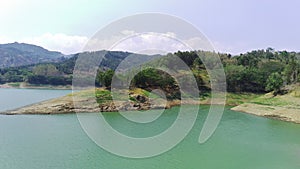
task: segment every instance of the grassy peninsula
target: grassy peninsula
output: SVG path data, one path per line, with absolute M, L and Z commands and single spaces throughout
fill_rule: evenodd
M 210 104 L 210 95 L 208 94 L 198 100 L 191 100 L 183 102 L 179 99 L 175 99 L 169 100 L 158 94 L 152 93 L 146 90 L 140 88 L 136 88 L 131 90 L 124 90 L 120 92 L 118 96 L 116 96 L 117 100 L 113 100 L 110 90 L 103 88 L 97 88 L 94 90 L 92 89 L 75 92 L 59 98 L 53 99 L 30 105 L 10 111 L 0 112 L 2 114 L 10 115 L 25 114 L 64 114 L 80 112 L 82 113 L 91 112 L 115 112 L 120 110 L 125 111 L 139 110 L 158 109 L 170 108 L 173 106 L 177 106 L 182 104 L 186 104 L 195 105 L 201 104 L 203 105 Z M 244 93 L 237 94 L 233 93 L 227 93 L 226 105 L 235 106 L 249 101 L 260 96 L 260 94 Z M 80 105 L 76 108 L 75 104 Z
M 5 84 L 1 86 L 24 87 L 65 87 L 72 84 L 73 69 L 76 63 L 76 59 L 81 56 L 88 57 L 92 57 L 96 55 L 104 55 L 104 61 L 100 64 L 97 72 L 96 79 L 83 78 L 83 81 L 94 80 L 96 91 L 87 90 L 73 94 L 86 97 L 77 97 L 82 99 L 76 101 L 91 105 L 76 111 L 83 112 L 92 112 L 100 110 L 107 112 L 121 110 L 145 110 L 151 108 L 168 108 L 175 105 L 180 105 L 180 96 L 196 94 L 200 96 L 199 100 L 190 101 L 184 104 L 210 104 L 211 79 L 206 67 L 208 66 L 213 69 L 219 65 L 214 65 L 214 58 L 219 58 L 223 66 L 226 77 L 226 82 L 227 98 L 226 104 L 232 106 L 237 106 L 231 109 L 261 116 L 299 123 L 298 115 L 299 111 L 300 53 L 284 51 L 277 51 L 271 47 L 264 50 L 256 50 L 238 55 L 203 51 L 179 51 L 175 53 L 164 55 L 155 55 L 151 56 L 134 54 L 126 52 L 111 52 L 107 51 L 87 52 L 72 55 L 71 57 L 52 63 L 41 63 L 18 67 L 0 68 L 0 84 Z M 19 109 L 14 111 L 4 112 L 6 114 L 33 114 L 74 113 L 76 108 L 74 107 L 73 103 L 72 94 L 64 97 L 40 103 Z M 113 76 L 120 86 L 127 84 L 130 79 L 129 88 L 124 91 L 126 98 L 119 97 L 112 102 L 110 89 Z M 181 93 L 178 80 L 184 81 L 188 87 L 192 81 L 187 76 L 190 72 L 196 81 L 199 93 L 192 91 L 189 93 Z M 148 94 L 157 89 L 161 90 L 165 95 L 165 97 L 159 98 L 161 96 L 151 96 L 161 99 L 154 104 L 154 99 Z M 138 59 L 126 61 L 126 65 L 119 71 L 115 71 L 119 64 L 129 55 L 133 55 Z M 173 76 L 164 71 L 150 67 L 154 65 L 163 67 L 164 66 L 173 69 Z M 188 68 L 188 70 L 178 66 L 182 61 Z M 137 66 L 140 61 L 146 62 L 145 67 Z M 134 72 L 137 72 L 132 79 L 129 78 Z M 96 97 L 97 103 L 92 102 Z M 166 102 L 166 105 L 160 104 Z

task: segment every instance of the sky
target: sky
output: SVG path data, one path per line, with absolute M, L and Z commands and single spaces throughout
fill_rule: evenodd
M 68 54 L 79 52 L 91 37 L 99 30 L 112 22 L 124 17 L 136 14 L 148 12 L 154 12 L 172 15 L 180 18 L 192 24 L 204 34 L 210 41 L 217 51 L 237 54 L 249 51 L 255 49 L 265 49 L 270 46 L 278 50 L 287 50 L 300 52 L 300 0 L 287 0 L 283 1 L 271 0 L 170 0 L 153 0 L 149 1 L 143 0 L 96 0 L 86 1 L 82 0 L 74 1 L 60 0 L 62 1 L 46 0 L 42 1 L 34 0 L 0 0 L 0 43 L 21 42 L 39 45 L 48 49 L 62 52 Z

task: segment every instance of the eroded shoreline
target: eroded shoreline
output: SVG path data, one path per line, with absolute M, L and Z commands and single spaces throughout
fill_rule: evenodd
M 300 109 L 275 106 L 262 105 L 250 103 L 247 103 L 231 108 L 231 110 L 239 112 L 241 112 L 258 116 L 263 117 L 270 118 L 278 120 L 300 124 Z
M 181 104 L 180 100 L 166 101 L 160 98 L 152 99 L 147 98 L 144 96 L 139 94 L 135 94 L 131 97 L 138 101 L 127 100 L 123 101 L 102 100 L 101 99 L 102 103 L 97 103 L 95 97 L 91 97 L 92 91 L 71 93 L 65 96 L 35 103 L 18 108 L 11 110 L 0 112 L 0 114 L 5 115 L 10 115 L 33 114 L 62 114 L 79 113 L 83 113 L 90 112 L 88 113 L 101 112 L 115 112 L 120 110 L 127 111 L 138 110 L 159 109 L 170 108 Z M 196 102 L 192 104 L 200 104 Z
M 185 105 L 200 105 L 198 104 L 207 105 L 211 104 L 209 98 L 198 101 L 193 100 L 185 101 L 177 100 L 167 101 L 163 99 L 159 98 L 154 99 L 150 99 L 140 94 L 133 93 L 132 96 L 136 101 L 129 100 L 125 101 L 105 101 L 102 103 L 98 103 L 95 101 L 95 97 L 88 96 L 92 92 L 91 90 L 87 92 L 81 92 L 69 94 L 65 96 L 32 104 L 11 110 L 0 112 L 0 114 L 4 115 L 41 114 L 39 115 L 56 114 L 85 113 L 88 112 L 92 113 L 99 112 L 116 112 L 120 110 L 123 111 L 144 110 L 153 109 L 166 109 L 170 108 L 174 106 Z M 296 123 L 300 124 L 300 98 L 295 98 L 288 95 L 286 96 L 278 96 L 279 101 L 283 103 L 289 103 L 286 105 L 279 105 L 275 103 L 267 105 L 265 104 L 258 104 L 256 103 L 258 99 L 267 100 L 273 99 L 270 95 L 265 95 L 250 101 L 246 101 L 238 105 L 236 104 L 230 109 L 235 111 L 278 120 Z M 232 102 L 238 103 L 239 98 L 232 98 L 232 95 L 229 100 L 226 104 L 232 106 Z M 80 97 L 74 97 L 74 94 L 78 96 Z M 293 100 L 289 102 L 285 100 Z M 81 97 L 83 95 L 86 97 Z M 299 102 L 299 104 L 295 103 Z
M 300 87 L 298 84 L 297 86 L 293 86 L 292 90 L 291 90 L 287 93 L 283 95 L 279 95 L 275 96 L 271 93 L 266 94 L 260 97 L 254 99 L 246 103 L 244 103 L 235 107 L 231 108 L 231 110 L 242 112 L 258 116 L 284 121 L 296 123 L 300 124 L 300 94 L 299 96 Z

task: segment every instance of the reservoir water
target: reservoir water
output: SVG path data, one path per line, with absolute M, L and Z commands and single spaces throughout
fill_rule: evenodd
M 300 125 L 268 119 L 231 111 L 226 107 L 223 117 L 215 133 L 205 144 L 198 144 L 198 138 L 209 108 L 208 106 L 200 106 L 200 109 L 197 120 L 192 130 L 183 141 L 170 151 L 155 157 L 143 159 L 135 159 L 123 158 L 109 153 L 92 142 L 82 129 L 75 114 L 59 115 L 16 115 L 12 116 L 0 115 L 0 169 L 97 169 L 216 169 L 300 169 Z M 117 113 L 105 113 L 106 120 L 118 131 L 134 136 L 150 136 L 161 132 L 168 127 L 177 116 L 178 106 L 168 110 L 158 119 L 149 125 L 132 123 L 125 120 Z M 11 109 L 47 99 L 64 95 L 71 92 L 62 90 L 37 90 L 15 89 L 0 89 L 0 111 Z

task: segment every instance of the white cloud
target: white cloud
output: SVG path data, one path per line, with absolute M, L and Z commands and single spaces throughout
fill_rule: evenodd
M 150 50 L 161 51 L 161 55 L 169 52 L 175 52 L 179 50 L 183 51 L 188 50 L 199 50 L 214 51 L 213 47 L 212 46 L 209 41 L 208 41 L 203 37 L 194 37 L 187 39 L 180 39 L 176 34 L 172 32 L 161 33 L 147 32 L 149 33 L 137 34 L 126 38 L 122 41 L 114 46 L 113 50 L 125 50 L 139 53 L 143 53 L 143 51 L 147 51 L 148 52 L 150 48 Z
M 166 33 L 161 33 L 147 32 L 149 33 L 136 34 L 132 36 L 130 36 L 124 39 L 117 44 L 111 49 L 114 50 L 118 50 L 129 51 L 137 53 L 142 53 L 151 54 L 155 53 L 151 51 L 155 51 L 161 54 L 165 54 L 169 52 L 174 52 L 180 50 L 188 50 L 188 47 L 186 45 L 175 38 L 177 36 L 173 33 L 168 32 Z
M 249 44 L 244 42 L 237 42 L 229 44 L 227 44 L 217 41 L 213 41 L 213 44 L 216 50 L 216 51 L 224 53 L 230 53 L 234 55 L 237 55 L 246 51 L 253 50 L 250 48 L 248 48 Z M 259 48 L 258 46 L 257 48 Z
M 188 50 L 213 50 L 209 43 L 204 39 L 200 37 L 194 37 L 187 39 L 181 40 L 175 33 L 171 32 L 161 33 L 151 32 L 141 33 L 137 33 L 131 30 L 122 30 L 119 34 L 110 36 L 106 39 L 101 37 L 94 37 L 90 39 L 86 36 L 68 35 L 62 33 L 54 34 L 50 33 L 46 33 L 40 36 L 27 38 L 23 38 L 15 41 L 19 42 L 28 43 L 38 45 L 43 47 L 49 50 L 55 51 L 59 51 L 65 54 L 72 54 L 83 51 L 110 50 L 126 51 L 138 53 L 151 54 L 157 53 L 164 54 L 171 52 L 175 52 L 179 50 L 183 51 Z M 0 43 L 14 42 L 8 38 L 0 36 Z M 215 45 L 220 49 L 220 45 Z
M 200 37 L 194 37 L 187 39 L 181 40 L 176 34 L 172 32 L 160 33 L 153 32 L 137 33 L 133 31 L 128 30 L 120 31 L 120 34 L 116 35 L 110 36 L 110 38 L 105 39 L 101 39 L 101 37 L 93 37 L 93 39 L 88 42 L 88 46 L 87 50 L 93 51 L 105 49 L 110 50 L 128 51 L 130 52 L 141 53 L 152 54 L 159 51 L 160 54 L 165 54 L 171 52 L 175 52 L 179 50 L 199 50 L 197 49 L 206 50 L 213 50 L 209 43 L 204 39 Z
M 59 51 L 65 54 L 71 54 L 79 52 L 81 52 L 84 46 L 87 42 L 89 38 L 85 36 L 69 35 L 64 34 L 60 33 L 56 34 L 46 33 L 44 34 L 36 37 L 26 38 L 19 40 L 19 42 L 28 43 L 38 45 L 43 47 L 49 50 L 58 51 Z

